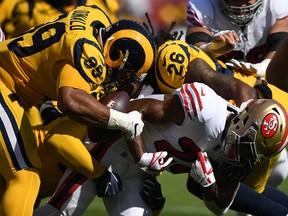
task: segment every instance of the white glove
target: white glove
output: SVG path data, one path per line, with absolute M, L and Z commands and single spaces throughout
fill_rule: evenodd
M 208 157 L 206 152 L 198 152 L 198 158 L 193 164 L 192 162 L 192 167 L 190 170 L 190 175 L 193 179 L 204 187 L 207 187 L 214 183 L 216 180 L 213 172 L 213 168 Z
M 259 78 L 264 78 L 266 75 L 266 70 L 271 60 L 272 59 L 265 59 L 261 62 L 256 64 L 248 63 L 250 62 L 239 61 L 235 59 L 231 59 L 230 62 L 226 63 L 226 65 L 235 69 L 239 72 L 246 75 L 253 75 Z
M 233 36 L 229 36 L 230 40 L 231 40 L 235 43 L 233 44 L 229 43 L 226 38 L 224 41 L 223 41 L 219 39 L 218 38 L 223 35 L 224 36 L 230 34 L 230 35 L 235 34 L 237 34 L 232 30 L 226 30 L 218 32 L 214 35 L 211 42 L 206 44 L 201 45 L 199 48 L 204 51 L 207 55 L 213 58 L 216 58 L 224 54 L 229 52 L 234 49 L 236 41 L 236 40 Z
M 145 170 L 150 169 L 160 171 L 158 170 L 162 170 L 172 162 L 173 158 L 171 157 L 170 157 L 166 160 L 164 160 L 168 154 L 166 151 L 159 151 L 161 152 L 149 153 L 144 153 L 141 158 L 137 165 L 141 167 L 141 169 Z
M 107 127 L 109 129 L 120 129 L 123 133 L 126 139 L 130 140 L 135 138 L 141 134 L 143 130 L 144 124 L 141 118 L 141 113 L 137 111 L 133 111 L 126 114 L 115 110 L 114 109 L 110 109 L 110 114 L 109 121 Z

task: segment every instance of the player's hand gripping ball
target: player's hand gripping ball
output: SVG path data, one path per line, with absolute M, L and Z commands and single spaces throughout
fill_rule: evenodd
M 121 112 L 127 113 L 129 112 L 130 104 L 130 98 L 128 94 L 124 91 L 115 91 L 105 96 L 98 101 L 110 108 Z M 97 142 L 104 141 L 113 137 L 117 134 L 121 133 L 121 131 L 119 130 L 112 130 L 104 128 L 96 127 L 88 127 L 88 136 L 91 142 Z

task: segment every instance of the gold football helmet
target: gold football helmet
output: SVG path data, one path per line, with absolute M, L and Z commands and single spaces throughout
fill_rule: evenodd
M 249 24 L 255 16 L 261 12 L 264 6 L 264 1 L 262 0 L 258 0 L 253 4 L 252 4 L 245 6 L 233 6 L 228 3 L 227 4 L 227 0 L 219 0 L 219 4 L 221 9 L 223 13 L 232 23 L 237 25 L 241 27 L 243 27 Z
M 276 155 L 282 151 L 287 145 L 287 133 L 288 129 L 287 124 L 287 112 L 278 102 L 272 99 L 260 99 L 249 101 L 239 114 L 232 120 L 228 126 L 227 134 L 222 146 L 225 161 L 236 166 L 240 166 L 245 167 L 247 163 L 262 162 L 268 158 Z
M 105 30 L 103 38 L 103 47 L 105 59 L 108 71 L 108 76 L 110 79 L 109 85 L 106 81 L 105 90 L 109 92 L 109 89 L 117 88 L 117 90 L 126 90 L 132 98 L 140 85 L 146 76 L 148 71 L 153 64 L 155 53 L 155 44 L 152 36 L 146 28 L 140 23 L 134 20 L 122 19 L 112 25 Z

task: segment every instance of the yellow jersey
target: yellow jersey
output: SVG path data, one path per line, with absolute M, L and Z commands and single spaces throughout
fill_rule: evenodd
M 97 28 L 110 26 L 111 22 L 106 13 L 100 8 L 96 6 L 81 6 L 68 13 L 62 15 L 55 20 L 31 29 L 24 34 L 18 37 L 7 40 L 0 43 L 0 77 L 7 87 L 18 96 L 18 100 L 24 108 L 43 103 L 46 99 L 57 100 L 57 90 L 63 86 L 68 86 L 84 90 L 89 93 L 102 84 L 106 76 L 106 66 L 101 46 L 97 40 Z M 59 72 L 67 64 L 73 66 L 69 73 L 59 76 Z

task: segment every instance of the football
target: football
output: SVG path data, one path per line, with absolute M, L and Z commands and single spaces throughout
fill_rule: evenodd
M 98 101 L 110 108 L 118 111 L 126 113 L 129 111 L 130 99 L 128 94 L 124 91 L 115 91 L 105 96 Z M 90 127 L 88 126 L 87 130 L 89 141 L 96 142 L 105 141 L 117 135 L 122 132 L 119 130 L 110 130 L 105 128 L 95 127 Z
M 103 105 L 105 105 L 110 108 L 119 111 L 127 113 L 129 111 L 130 99 L 128 94 L 124 91 L 115 91 L 105 96 L 99 100 Z

